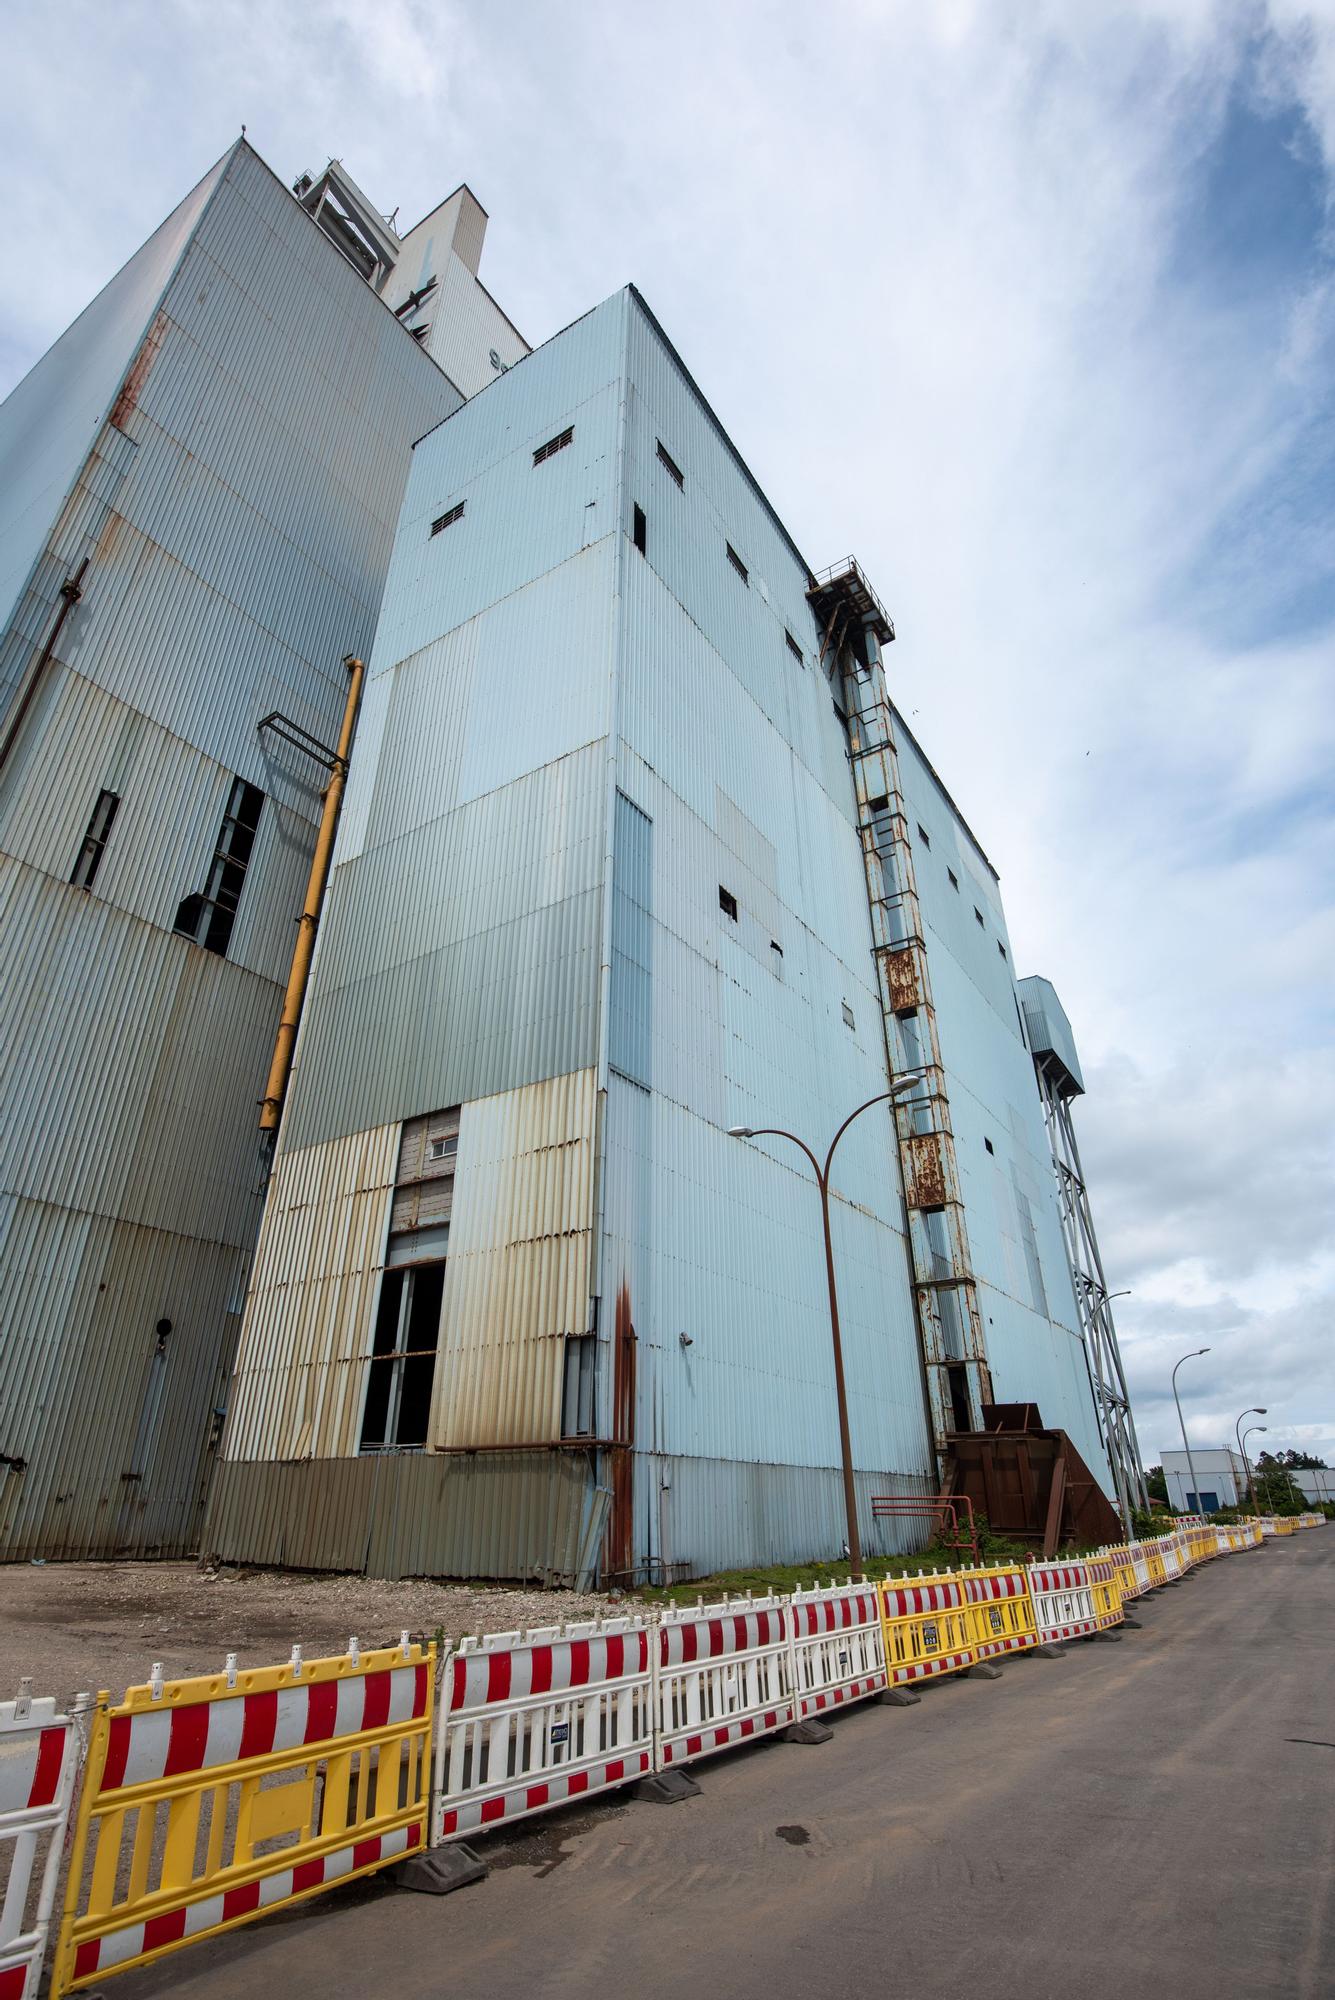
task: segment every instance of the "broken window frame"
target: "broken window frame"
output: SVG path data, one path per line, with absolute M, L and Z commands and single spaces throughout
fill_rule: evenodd
M 178 906 L 173 929 L 215 955 L 226 957 L 249 868 L 265 800 L 265 793 L 238 776 L 233 781 L 203 891 L 184 897 Z
M 443 1312 L 445 1257 L 386 1268 L 382 1276 L 359 1429 L 359 1454 L 424 1449 L 427 1443 Z M 429 1317 L 434 1309 L 429 1338 L 418 1316 L 419 1297 L 424 1288 L 428 1294 L 423 1309 Z M 386 1378 L 382 1421 L 378 1413 L 379 1369 Z M 416 1387 L 410 1402 L 405 1402 L 405 1388 L 411 1373 Z M 367 1437 L 368 1422 L 378 1422 L 380 1437 Z M 405 1409 L 410 1413 L 411 1429 L 405 1436 Z M 411 1363 L 427 1363 L 425 1369 L 413 1369 Z M 419 1344 L 408 1346 L 414 1336 Z
M 88 825 L 81 848 L 69 880 L 71 885 L 87 891 L 92 889 L 121 800 L 121 796 L 104 787 L 100 792 Z

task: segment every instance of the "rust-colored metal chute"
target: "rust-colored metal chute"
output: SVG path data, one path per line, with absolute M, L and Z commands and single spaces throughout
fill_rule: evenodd
M 277 1130 L 289 1078 L 294 1048 L 308 981 L 319 920 L 346 783 L 351 746 L 361 699 L 365 670 L 362 659 L 348 655 L 349 685 L 341 731 L 331 763 L 331 774 L 323 794 L 322 813 L 279 1026 L 259 1119 L 260 1130 Z
M 953 1433 L 944 1495 L 969 1499 L 995 1532 L 1039 1548 L 1046 1558 L 1064 1544 L 1097 1545 L 1123 1540 L 1123 1529 L 1114 1508 L 1070 1438 L 1063 1431 L 1044 1428 L 1036 1405 L 1027 1404 L 985 1404 L 982 1431 Z

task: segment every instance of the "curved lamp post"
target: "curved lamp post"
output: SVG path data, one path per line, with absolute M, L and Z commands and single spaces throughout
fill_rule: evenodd
M 1172 1370 L 1172 1388 L 1178 1415 L 1184 1449 L 1187 1457 L 1197 1511 L 1202 1512 L 1200 1489 L 1194 1469 L 1194 1463 L 1187 1438 L 1181 1407 L 1176 1388 L 1176 1373 L 1185 1360 L 1205 1354 L 1211 1351 L 1209 1347 L 1204 1347 L 1198 1350 L 1193 1350 L 1179 1359 Z
M 813 1168 L 821 1200 L 828 1294 L 840 1434 L 850 1570 L 853 1575 L 861 1574 L 862 1560 L 856 1509 L 856 1500 L 829 1208 L 829 1173 L 835 1150 L 848 1127 L 865 1111 L 907 1093 L 919 1083 L 921 1071 L 900 1077 L 891 1088 L 859 1105 L 841 1124 L 830 1143 L 823 1166 L 807 1142 L 784 1128 L 729 1128 L 729 1136 L 747 1140 L 765 1136 L 783 1137 L 799 1147 Z
M 1246 1451 L 1246 1439 L 1254 1431 L 1267 1432 L 1268 1426 L 1258 1425 L 1249 1427 L 1242 1434 L 1241 1448 L 1247 1470 L 1249 1486 L 1253 1506 L 1259 1518 L 1260 1504 L 1256 1483 Z
M 1249 1462 L 1246 1455 L 1241 1429 L 1242 1416 L 1249 1414 L 1265 1415 L 1269 1412 L 1265 1406 L 1253 1406 L 1240 1414 L 1235 1425 L 1235 1434 L 1238 1438 L 1239 1451 L 1244 1461 L 1244 1466 L 1247 1473 L 1249 1498 L 1254 1508 L 1256 1503 L 1255 1491 Z M 1265 1425 L 1248 1427 L 1248 1435 L 1252 1429 L 1266 1429 Z

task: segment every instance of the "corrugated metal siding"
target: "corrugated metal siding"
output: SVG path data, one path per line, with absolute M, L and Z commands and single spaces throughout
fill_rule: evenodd
M 590 1325 L 590 1257 L 593 1222 L 595 1086 L 592 1069 L 463 1106 L 449 1257 L 446 1268 L 441 1362 L 437 1373 L 429 1440 L 434 1445 L 458 1449 L 559 1440 L 565 1341 Z
M 223 174 L 229 154 L 212 168 L 0 405 L 0 630 L 7 625 L 33 564 L 39 560 L 51 523 L 61 508 L 98 433 L 183 248 Z
M 346 1570 L 393 1578 L 409 1576 L 497 1577 L 558 1583 L 588 1578 L 589 1561 L 596 1554 L 598 1513 L 593 1472 L 586 1453 L 556 1450 L 449 1455 L 391 1454 L 300 1464 L 220 1464 L 204 1536 L 204 1546 L 238 1561 L 301 1568 Z
M 644 1458 L 636 1501 L 637 1539 L 651 1574 L 661 1565 L 681 1565 L 687 1575 L 703 1576 L 753 1560 L 799 1563 L 815 1560 L 829 1563 L 832 1571 L 846 1535 L 842 1470 L 838 1466 L 804 1467 L 690 1457 Z M 865 1471 L 855 1477 L 864 1554 L 886 1555 L 921 1546 L 928 1538 L 925 1526 L 908 1520 L 872 1519 L 871 1500 L 877 1496 L 915 1497 L 936 1492 L 936 1479 L 887 1471 Z
M 188 1546 L 201 1497 L 198 1483 L 130 1506 L 107 1499 L 140 1426 L 145 1333 L 162 1314 L 197 1333 L 208 1358 L 186 1369 L 172 1346 L 160 1421 L 163 1464 L 196 1469 L 230 1346 L 262 1179 L 255 1119 L 308 864 L 322 771 L 256 728 L 276 708 L 327 742 L 336 734 L 345 696 L 344 652 L 368 652 L 412 439 L 458 404 L 457 393 L 246 147 L 233 153 L 206 206 L 180 210 L 147 266 L 180 261 L 153 317 L 133 266 L 110 313 L 95 308 L 57 364 L 40 366 L 0 425 L 20 411 L 47 487 L 73 411 L 61 374 L 71 353 L 90 381 L 131 382 L 66 503 L 41 524 L 47 548 L 0 653 L 12 674 L 48 633 L 57 586 L 86 552 L 89 570 L 0 792 L 0 834 L 19 854 L 0 865 L 0 931 L 10 972 L 2 1190 L 24 1211 L 59 1212 L 69 1285 L 23 1302 L 59 1365 L 66 1404 L 32 1402 L 12 1343 L 0 1353 L 0 1425 L 23 1423 L 22 1456 L 49 1469 L 81 1527 L 61 1547 Z M 179 900 L 202 885 L 233 773 L 262 788 L 266 803 L 226 961 L 170 935 Z M 98 789 L 122 787 L 122 805 L 91 894 L 66 886 Z M 64 1533 L 38 1498 L 8 1501 L 14 1534 Z M 130 370 L 125 328 L 152 320 L 152 336 Z M 94 1277 L 133 1255 L 133 1283 Z M 78 1424 L 99 1429 L 98 1450 L 83 1450 Z M 79 1230 L 90 1247 L 71 1264 Z
M 278 1159 L 270 1186 L 236 1363 L 234 1396 L 224 1447 L 227 1460 L 329 1458 L 355 1455 L 376 1292 L 383 1263 L 399 1138 L 398 1125 L 389 1125 L 342 1140 L 289 1153 Z

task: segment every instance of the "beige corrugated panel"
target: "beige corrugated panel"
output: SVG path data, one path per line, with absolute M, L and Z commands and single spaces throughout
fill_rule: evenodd
M 399 1134 L 396 1123 L 280 1157 L 267 1203 L 243 1328 L 225 1456 L 230 1459 L 332 1457 L 354 1454 L 375 1287 L 383 1259 Z
M 559 1439 L 565 1337 L 588 1328 L 595 1105 L 594 1072 L 589 1068 L 463 1106 L 455 1199 L 445 1286 L 441 1364 L 437 1372 L 430 1440 L 437 1449 L 543 1442 Z

